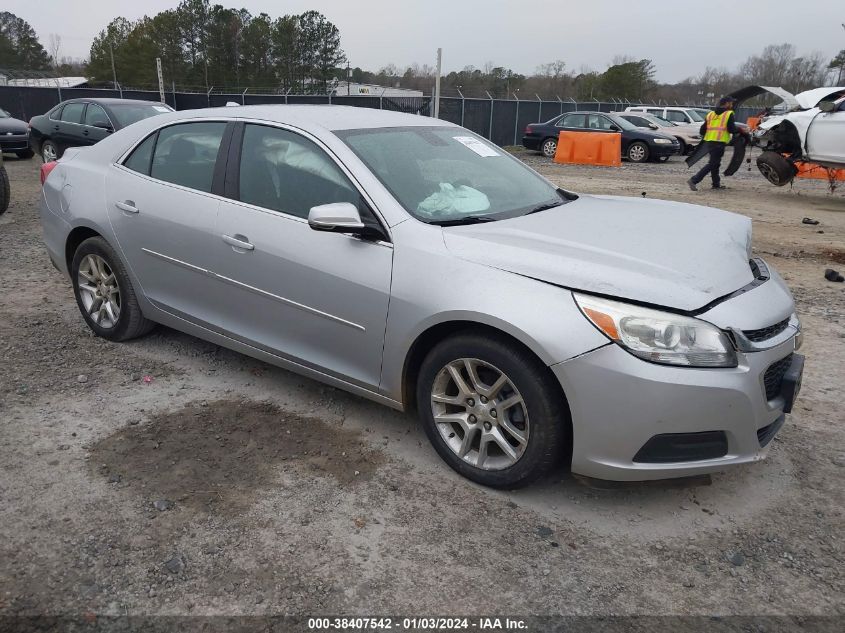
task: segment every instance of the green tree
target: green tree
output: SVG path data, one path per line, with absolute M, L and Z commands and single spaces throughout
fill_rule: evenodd
M 34 30 L 24 19 L 4 10 L 0 15 L 0 67 L 31 70 L 45 70 L 50 68 L 50 58 L 44 47 L 40 43 Z
M 606 99 L 613 98 L 623 98 L 633 100 L 640 100 L 649 95 L 656 85 L 654 81 L 655 68 L 651 60 L 644 59 L 637 61 L 626 61 L 612 65 L 601 75 L 600 88 L 601 97 Z
M 103 83 L 113 81 L 111 54 L 114 53 L 115 59 L 115 65 L 116 69 L 119 61 L 123 61 L 120 57 L 121 48 L 126 42 L 133 26 L 126 18 L 120 17 L 113 20 L 95 37 L 90 50 L 87 71 L 88 75 L 94 82 Z M 124 82 L 127 80 L 122 75 L 125 69 L 121 63 L 117 82 Z
M 845 49 L 843 49 L 831 60 L 828 66 L 828 70 L 838 70 L 836 85 L 841 85 L 843 80 L 845 77 Z

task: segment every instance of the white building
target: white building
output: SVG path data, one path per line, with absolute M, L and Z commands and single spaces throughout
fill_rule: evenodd
M 423 91 L 388 87 L 372 84 L 365 84 L 353 82 L 342 81 L 338 81 L 332 90 L 332 95 L 341 96 L 356 96 L 411 97 L 423 97 Z

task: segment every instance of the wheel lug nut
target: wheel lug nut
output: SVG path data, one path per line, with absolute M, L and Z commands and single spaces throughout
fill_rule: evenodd
M 469 397 L 466 401 L 467 405 L 472 406 L 476 405 L 474 399 L 470 398 Z
M 488 400 L 487 399 L 486 397 L 482 396 L 481 396 L 480 400 L 482 404 L 486 404 Z
M 490 412 L 490 416 L 494 418 L 498 417 L 497 416 L 497 412 L 495 409 L 491 409 Z
M 477 420 L 476 416 L 472 414 L 470 414 L 468 419 L 470 423 L 475 423 Z
M 485 422 L 484 424 L 484 428 L 486 431 L 490 431 L 492 427 L 492 426 L 489 422 Z

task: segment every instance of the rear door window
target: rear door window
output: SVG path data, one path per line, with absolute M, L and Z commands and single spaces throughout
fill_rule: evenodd
M 677 111 L 669 110 L 666 114 L 666 118 L 670 121 L 680 123 L 685 123 L 689 122 L 685 113 L 681 111 Z
M 65 122 L 74 123 L 81 123 L 83 111 L 85 106 L 85 103 L 70 103 L 65 105 L 61 115 L 61 120 Z
M 164 128 L 159 132 L 151 167 L 150 175 L 157 179 L 205 192 L 211 193 L 215 165 L 226 126 L 226 122 L 197 122 L 174 125 Z
M 585 115 L 581 114 L 571 114 L 567 115 L 557 122 L 559 127 L 574 128 L 584 128 L 585 124 Z

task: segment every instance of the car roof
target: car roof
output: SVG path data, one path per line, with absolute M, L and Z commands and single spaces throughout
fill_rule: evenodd
M 261 120 L 292 125 L 306 129 L 320 128 L 329 131 L 375 128 L 421 126 L 458 127 L 453 123 L 420 115 L 361 107 L 332 105 L 251 105 L 249 106 L 231 106 L 179 111 L 159 115 L 155 120 L 159 122 L 173 122 L 198 118 L 218 117 Z
M 64 101 L 57 105 L 63 105 L 69 103 L 90 102 L 108 106 L 117 105 L 126 105 L 124 104 L 135 105 L 139 104 L 148 105 L 163 105 L 161 102 L 155 101 L 128 99 L 91 97 L 79 97 Z

